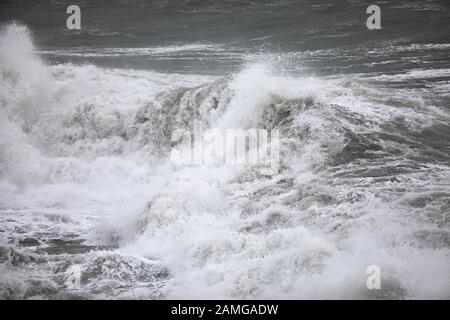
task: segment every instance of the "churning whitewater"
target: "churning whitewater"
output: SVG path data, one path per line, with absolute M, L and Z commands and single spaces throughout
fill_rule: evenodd
M 139 69 L 102 67 L 87 63 L 49 62 L 44 58 L 50 54 L 34 46 L 29 28 L 13 23 L 3 27 L 0 37 L 0 299 L 109 298 L 115 299 L 222 298 L 246 299 L 351 298 L 361 299 L 450 298 L 450 148 L 450 115 L 448 110 L 429 102 L 419 87 L 396 89 L 391 83 L 418 78 L 450 76 L 447 68 L 384 75 L 317 76 L 288 71 L 289 56 L 240 53 L 246 61 L 236 72 L 220 75 L 152 71 Z M 276 175 L 264 175 L 250 166 L 215 165 L 177 165 L 170 161 L 171 135 L 178 127 L 191 131 L 195 120 L 202 121 L 205 128 L 280 129 L 280 168 Z M 125 51 L 138 55 L 169 55 L 183 51 L 208 51 L 222 57 L 228 54 L 222 45 L 167 46 L 149 50 Z M 366 290 L 367 268 L 373 264 L 381 268 L 381 290 Z M 445 100 L 450 94 L 448 83 L 437 82 L 434 90 Z M 406 50 L 433 51 L 447 48 L 402 46 Z M 109 55 L 116 51 L 102 49 L 85 55 Z M 319 50 L 307 53 L 320 58 L 330 53 Z M 69 56 L 83 55 L 82 49 L 63 52 Z M 80 275 L 78 284 L 70 281 L 74 272 Z

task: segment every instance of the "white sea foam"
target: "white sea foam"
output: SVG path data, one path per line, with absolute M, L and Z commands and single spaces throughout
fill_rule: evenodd
M 64 56 L 85 57 L 114 57 L 153 56 L 162 56 L 173 55 L 192 54 L 192 52 L 209 54 L 218 54 L 226 52 L 228 51 L 224 45 L 216 44 L 205 44 L 200 43 L 196 44 L 175 45 L 151 47 L 135 48 L 105 48 L 95 49 L 82 47 L 78 48 L 73 48 L 69 50 L 54 49 L 52 50 L 37 50 L 36 53 L 40 54 Z
M 450 171 L 445 163 L 414 162 L 426 146 L 407 135 L 449 120 L 446 112 L 427 107 L 420 98 L 385 92 L 348 79 L 331 80 L 293 77 L 282 73 L 268 62 L 252 63 L 232 77 L 221 79 L 211 77 L 101 68 L 90 65 L 63 64 L 47 66 L 38 59 L 25 28 L 13 24 L 1 33 L 0 198 L 2 240 L 0 295 L 11 297 L 70 297 L 71 292 L 64 283 L 69 264 L 78 264 L 86 277 L 77 293 L 85 297 L 153 298 L 158 297 L 181 298 L 450 298 L 448 224 L 445 219 Z M 269 179 L 250 169 L 231 166 L 173 166 L 168 156 L 170 134 L 177 127 L 190 127 L 196 117 L 212 128 L 239 128 L 260 127 L 280 129 L 282 171 Z M 382 269 L 382 287 L 381 291 L 368 291 L 366 268 L 374 263 Z M 49 256 L 19 244 L 26 237 L 42 241 L 43 250 L 63 250 Z M 73 239 L 107 247 L 87 252 L 86 248 L 74 245 Z M 46 259 L 53 268 L 44 267 L 35 260 Z M 55 238 L 66 241 L 58 247 L 52 244 Z M 121 289 L 125 283 L 130 290 Z

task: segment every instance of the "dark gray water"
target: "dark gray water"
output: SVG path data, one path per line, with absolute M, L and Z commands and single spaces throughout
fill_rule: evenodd
M 82 29 L 78 31 L 67 30 L 65 22 L 68 15 L 64 13 L 70 1 L 5 1 L 1 5 L 0 21 L 18 20 L 24 23 L 31 29 L 36 45 L 42 50 L 57 51 L 48 58 L 57 61 L 66 61 L 68 54 L 73 61 L 98 63 L 102 65 L 115 67 L 119 66 L 184 72 L 221 74 L 240 67 L 246 54 L 292 54 L 315 72 L 327 74 L 364 72 L 397 72 L 406 68 L 405 63 L 410 63 L 409 67 L 433 63 L 435 67 L 448 68 L 448 47 L 433 53 L 433 58 L 421 51 L 412 53 L 401 49 L 411 44 L 447 44 L 450 36 L 450 7 L 447 1 L 384 1 L 382 7 L 382 31 L 369 31 L 366 27 L 366 8 L 370 3 L 366 0 L 332 1 L 159 1 L 118 0 L 106 1 L 93 0 L 76 2 L 82 9 Z M 189 45 L 193 44 L 211 45 L 201 50 L 175 52 L 171 55 L 157 54 L 146 48 Z M 124 56 L 122 49 L 141 48 Z M 421 58 L 416 62 L 412 57 Z M 79 56 L 88 52 L 89 56 Z
M 386 1 L 374 3 L 362 0 L 340 1 L 76 1 L 2 1 L 0 5 L 0 264 L 0 297 L 8 299 L 41 298 L 338 298 L 379 299 L 450 298 L 450 6 L 448 1 Z M 274 175 L 262 175 L 252 167 L 218 166 L 175 166 L 169 159 L 171 133 L 178 128 L 192 129 L 194 119 L 202 120 L 207 128 L 280 129 L 280 171 Z M 67 5 L 76 3 L 81 9 L 81 30 L 66 29 Z M 371 4 L 380 5 L 382 30 L 368 30 L 366 8 Z M 366 285 L 368 265 L 381 269 L 381 289 L 369 290 Z

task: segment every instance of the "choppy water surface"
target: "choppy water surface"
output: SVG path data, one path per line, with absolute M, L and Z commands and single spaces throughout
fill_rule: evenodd
M 373 299 L 450 298 L 450 53 L 449 4 L 445 1 L 386 1 L 382 3 L 382 31 L 369 31 L 365 26 L 366 1 L 208 1 L 78 1 L 82 11 L 82 30 L 65 30 L 65 1 L 4 1 L 0 6 L 0 19 L 3 24 L 0 34 L 0 298 L 9 299 L 141 298 L 146 299 L 185 298 L 342 298 Z M 169 160 L 171 133 L 178 128 L 192 129 L 194 119 L 202 120 L 207 128 L 280 129 L 280 173 L 269 177 L 252 168 L 232 166 L 176 166 Z M 368 290 L 366 268 L 371 265 L 381 267 L 381 290 Z M 68 280 L 74 269 L 81 275 L 79 286 L 73 286 Z

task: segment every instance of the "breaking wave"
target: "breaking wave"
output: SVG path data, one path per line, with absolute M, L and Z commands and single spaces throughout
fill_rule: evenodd
M 391 90 L 349 77 L 338 79 L 295 76 L 281 70 L 278 59 L 249 63 L 239 72 L 221 77 L 159 73 L 148 71 L 100 68 L 93 65 L 47 64 L 36 55 L 28 29 L 19 25 L 9 25 L 2 30 L 0 37 L 0 123 L 0 298 L 399 298 L 450 298 L 450 237 L 449 228 L 450 190 L 449 113 L 429 104 L 417 93 Z M 274 176 L 261 175 L 250 167 L 224 166 L 176 166 L 169 161 L 171 133 L 178 128 L 192 129 L 194 119 L 200 119 L 207 128 L 280 129 L 281 170 Z M 368 265 L 382 268 L 382 290 L 368 291 L 366 287 Z M 79 266 L 81 274 L 80 287 L 73 289 L 66 282 L 71 266 Z

